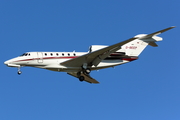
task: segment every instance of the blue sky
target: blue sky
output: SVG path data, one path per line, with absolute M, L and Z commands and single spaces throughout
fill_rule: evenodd
M 0 81 L 0 120 L 61 120 L 97 120 L 101 119 L 106 120 L 175 120 L 179 120 L 180 116 L 180 76 L 179 71 L 180 65 L 179 46 L 180 42 L 179 38 L 180 14 L 179 6 L 180 2 L 177 0 L 165 1 L 149 0 L 128 0 L 124 1 L 112 0 L 93 0 L 89 1 L 81 0 L 74 1 L 56 0 L 51 1 L 43 0 L 7 0 L 2 0 L 0 6 L 0 52 L 1 56 L 0 63 L 1 72 Z M 141 33 L 151 33 L 171 26 L 177 26 L 177 27 L 160 35 L 165 40 L 158 43 L 159 47 L 156 48 L 149 46 L 143 51 L 138 60 L 130 63 L 112 68 L 92 72 L 91 75 L 101 83 L 99 84 L 89 84 L 85 82 L 81 82 L 65 73 L 54 72 L 46 70 L 26 67 L 22 69 L 22 75 L 17 75 L 17 69 L 8 67 L 4 65 L 4 61 L 17 56 L 25 52 L 32 51 L 88 51 L 89 45 L 110 45 L 127 39 Z

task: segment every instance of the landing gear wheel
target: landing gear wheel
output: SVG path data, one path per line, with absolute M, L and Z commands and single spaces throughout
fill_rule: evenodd
M 88 68 L 83 71 L 87 74 L 90 74 L 91 70 L 91 69 Z
M 17 72 L 19 76 L 22 72 L 20 71 L 20 67 L 18 67 L 18 72 Z
M 23 72 L 20 71 L 18 71 L 18 75 L 19 75 Z
M 81 75 L 81 72 L 79 72 L 77 73 L 78 79 Z
M 80 76 L 79 79 L 81 82 L 84 81 L 84 76 Z

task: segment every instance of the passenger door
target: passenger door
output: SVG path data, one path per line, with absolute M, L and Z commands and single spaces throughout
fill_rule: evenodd
M 43 53 L 41 52 L 37 52 L 37 58 L 38 56 L 37 61 L 39 63 L 43 63 Z

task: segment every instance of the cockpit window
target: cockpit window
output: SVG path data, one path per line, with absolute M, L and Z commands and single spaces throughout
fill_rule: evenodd
M 19 56 L 27 56 L 31 54 L 25 53 Z
M 22 55 L 19 56 L 23 56 L 27 53 L 23 53 Z

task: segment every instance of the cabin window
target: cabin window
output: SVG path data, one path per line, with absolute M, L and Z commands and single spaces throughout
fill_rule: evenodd
M 47 56 L 47 53 L 45 53 L 45 56 Z
M 64 56 L 64 53 L 62 53 L 62 56 Z
M 75 52 L 74 55 L 75 56 L 76 56 Z
M 30 56 L 30 53 L 27 55 Z
M 70 56 L 69 52 L 68 55 L 69 56 Z
M 53 56 L 53 53 L 51 53 L 51 56 Z
M 60 54 L 56 53 L 57 56 Z

